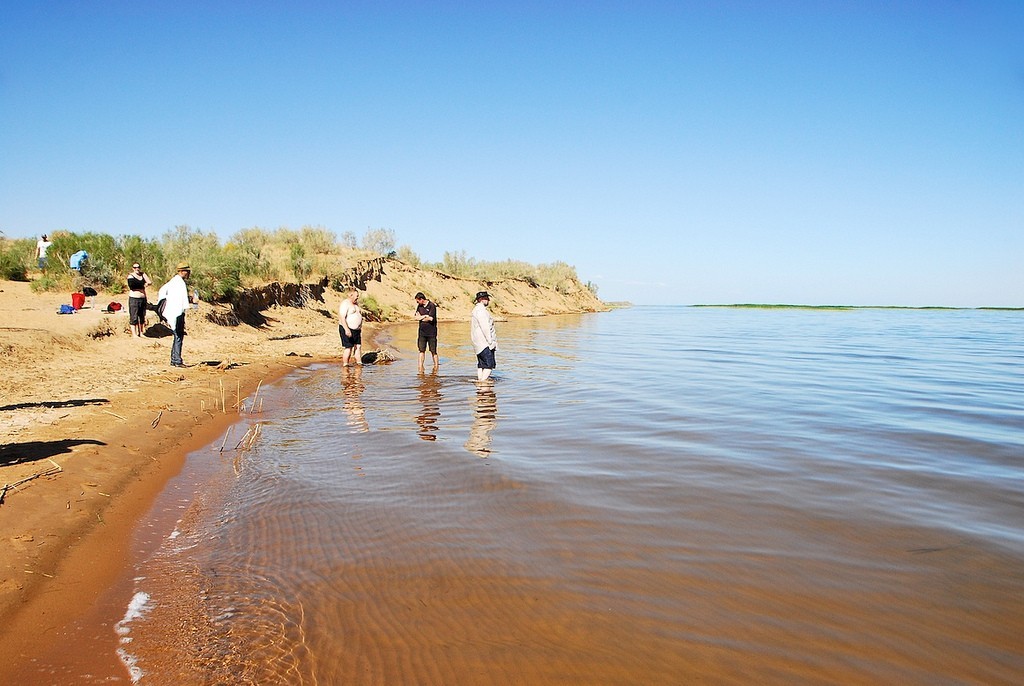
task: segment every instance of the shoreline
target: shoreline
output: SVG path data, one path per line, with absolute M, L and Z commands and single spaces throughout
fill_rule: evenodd
M 0 281 L 0 489 L 9 483 L 0 510 L 0 683 L 8 673 L 59 644 L 61 629 L 78 620 L 125 567 L 132 530 L 170 480 L 180 472 L 190 452 L 216 441 L 239 415 L 234 405 L 263 385 L 310 364 L 337 364 L 341 357 L 336 314 L 342 293 L 330 290 L 300 307 L 268 304 L 261 326 L 222 326 L 205 316 L 223 311 L 223 306 L 200 303 L 199 312 L 189 315 L 183 354 L 188 369 L 169 367 L 170 338 L 151 328 L 142 339 L 131 335 L 126 311 L 107 313 L 104 294 L 73 315 L 56 315 L 67 294 L 32 292 L 28 282 Z M 410 293 L 423 289 L 448 305 L 442 321 L 468 321 L 469 307 L 458 304 L 475 285 L 414 272 L 397 263 L 388 268 L 388 278 L 367 283 L 367 294 L 394 311 L 412 310 Z M 592 311 L 591 305 L 515 283 L 489 286 L 503 298 L 497 318 Z M 394 329 L 406 321 L 365 324 L 363 352 L 391 348 Z
M 8 673 L 59 643 L 61 630 L 82 616 L 127 564 L 131 532 L 171 478 L 180 472 L 189 453 L 216 440 L 239 416 L 235 401 L 295 370 L 316 363 L 335 364 L 341 357 L 334 313 L 340 296 L 329 292 L 317 308 L 271 307 L 266 327 L 224 327 L 207 321 L 205 317 L 190 315 L 183 356 L 189 368 L 177 369 L 169 367 L 170 338 L 136 338 L 129 334 L 127 315 L 87 307 L 73 315 L 54 315 L 66 295 L 52 293 L 34 294 L 26 282 L 0 282 L 0 363 L 0 489 L 4 489 L 0 519 L 0 683 Z M 383 326 L 366 323 L 364 352 L 381 343 Z
M 29 483 L 36 492 L 9 492 L 0 512 L 0 532 L 13 543 L 0 557 L 7 572 L 0 610 L 0 682 L 7 671 L 52 648 L 62 629 L 84 615 L 100 595 L 119 577 L 129 560 L 129 542 L 136 526 L 169 482 L 183 467 L 190 453 L 214 442 L 241 416 L 228 399 L 228 412 L 215 408 L 221 386 L 215 380 L 216 371 L 192 368 L 181 375 L 190 388 L 152 389 L 143 384 L 139 391 L 172 393 L 178 405 L 155 413 L 141 410 L 116 416 L 85 406 L 75 419 L 82 424 L 93 423 L 88 444 L 93 455 L 102 450 L 107 469 L 97 469 L 74 452 L 39 462 L 43 467 L 58 463 L 63 470 Z M 223 376 L 236 382 L 243 398 L 251 396 L 259 385 L 272 383 L 297 369 L 311 364 L 336 362 L 338 357 L 302 357 L 300 365 L 268 360 L 229 370 Z M 121 409 L 132 401 L 133 390 L 111 397 L 105 406 Z M 127 441 L 132 437 L 146 442 L 143 450 Z M 19 584 L 13 577 L 19 570 L 26 577 Z

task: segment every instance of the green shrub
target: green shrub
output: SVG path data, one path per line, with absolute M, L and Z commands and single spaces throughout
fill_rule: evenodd
M 163 250 L 159 242 L 153 239 L 144 239 L 136 235 L 114 237 L 104 234 L 60 231 L 50 235 L 53 243 L 48 252 L 47 276 L 53 277 L 40 283 L 37 289 L 79 288 L 88 286 L 114 293 L 123 293 L 126 289 L 125 279 L 132 263 L 139 262 L 147 273 L 156 280 L 166 275 L 168 270 Z M 72 270 L 69 263 L 71 255 L 83 249 L 88 253 L 88 258 L 80 271 Z
M 297 243 L 290 245 L 290 263 L 291 269 L 298 283 L 303 283 L 308 277 L 312 271 L 312 266 L 310 262 L 306 257 L 306 251 L 302 244 Z
M 136 235 L 131 235 L 120 238 L 122 257 L 119 266 L 119 275 L 126 277 L 132 264 L 138 262 L 141 266 L 143 271 L 155 279 L 155 275 L 165 275 L 169 269 L 163 247 L 157 239 L 144 239 Z M 125 277 L 119 280 L 124 281 Z
M 446 251 L 441 262 L 426 263 L 406 244 L 395 250 L 395 234 L 390 228 L 367 229 L 361 240 L 362 251 L 353 232 L 342 233 L 340 241 L 327 228 L 305 226 L 296 231 L 283 226 L 273 231 L 255 227 L 237 231 L 223 247 L 215 233 L 179 225 L 157 240 L 131 235 L 116 238 L 98 233 L 52 232 L 46 278 L 33 283 L 33 290 L 76 289 L 86 286 L 121 294 L 126 288 L 125 279 L 133 262 L 139 262 L 158 287 L 174 276 L 178 262 L 186 262 L 192 267 L 191 288 L 198 289 L 204 300 L 228 300 L 247 280 L 263 282 L 293 278 L 302 283 L 315 274 L 326 275 L 333 289 L 344 289 L 344 270 L 372 254 L 395 256 L 414 267 L 440 271 L 458 277 L 480 281 L 494 281 L 515 278 L 567 292 L 579 287 L 575 268 L 563 262 L 535 265 L 516 260 L 493 262 L 479 261 L 468 256 L 465 251 Z M 35 239 L 8 240 L 0 236 L 0 278 L 27 280 L 28 266 L 34 263 Z M 81 272 L 70 270 L 70 255 L 85 249 L 90 257 Z M 392 314 L 381 311 L 372 298 L 367 298 L 365 307 L 375 317 L 386 319 Z M 596 294 L 597 286 L 589 283 L 585 286 Z
M 191 275 L 188 283 L 190 291 L 194 289 L 199 291 L 201 299 L 211 301 L 230 301 L 242 287 L 241 270 L 238 261 L 227 255 L 213 256 L 210 262 L 193 262 L 189 264 L 192 268 Z
M 345 231 L 341 237 L 341 243 L 342 247 L 350 250 L 354 250 L 358 248 L 358 244 L 356 236 L 353 231 Z
M 399 260 L 415 268 L 419 268 L 423 266 L 423 262 L 410 246 L 406 245 L 403 245 L 398 248 L 396 255 Z
M 270 237 L 267 231 L 258 227 L 252 227 L 252 228 L 240 230 L 231 236 L 229 240 L 229 244 L 233 244 L 241 249 L 245 249 L 257 255 L 259 255 L 263 249 L 270 241 Z
M 187 226 L 178 226 L 173 230 L 165 233 L 162 239 L 164 254 L 168 257 L 167 270 L 161 283 L 173 277 L 177 264 L 184 262 L 191 267 L 190 289 L 198 290 L 203 300 L 220 301 L 230 299 L 241 286 L 241 260 L 238 254 L 231 254 L 221 248 L 216 234 L 212 232 L 205 233 Z
M 275 280 L 276 276 L 266 253 L 267 247 L 272 241 L 271 235 L 263 229 L 256 227 L 240 231 L 233 235 L 225 247 L 224 252 L 236 260 L 241 277 L 253 277 L 261 281 L 270 281 Z
M 33 292 L 38 293 L 61 290 L 70 290 L 70 285 L 64 281 L 60 281 L 49 274 L 45 274 L 31 283 L 30 288 Z
M 28 281 L 28 266 L 33 255 L 35 247 L 33 242 L 29 239 L 23 239 L 9 240 L 3 237 L 0 241 L 0 278 L 13 281 Z
M 562 261 L 535 266 L 518 260 L 507 260 L 495 262 L 479 261 L 467 256 L 466 251 L 452 252 L 446 251 L 440 263 L 423 263 L 422 267 L 437 270 L 457 277 L 485 281 L 496 281 L 513 278 L 525 280 L 534 285 L 541 285 L 565 292 L 570 282 L 578 280 L 575 268 Z
M 464 250 L 457 252 L 445 251 L 442 261 L 429 266 L 434 269 L 438 270 L 453 276 L 464 278 L 476 278 L 476 262 L 473 258 L 469 258 Z
M 361 245 L 362 249 L 371 252 L 381 255 L 386 255 L 394 251 L 395 247 L 395 234 L 393 230 L 384 228 L 372 229 L 368 228 L 363 236 Z
M 300 241 L 302 245 L 308 253 L 317 254 L 332 254 L 338 252 L 338 244 L 334 233 L 323 227 L 313 227 L 305 226 L 300 231 Z
M 383 315 L 382 308 L 373 296 L 365 294 L 360 297 L 360 306 L 370 321 L 383 321 Z

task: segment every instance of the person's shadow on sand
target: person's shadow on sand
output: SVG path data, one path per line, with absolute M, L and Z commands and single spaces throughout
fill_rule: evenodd
M 76 399 L 60 401 L 50 401 L 28 402 L 13 404 L 4 406 L 0 406 L 0 411 L 10 411 L 22 409 L 39 408 L 54 408 L 77 407 L 88 405 L 106 404 L 110 401 L 105 398 L 94 398 L 90 399 Z
M 75 446 L 87 444 L 103 446 L 107 443 L 91 439 L 63 439 L 52 441 L 33 441 L 0 445 L 0 466 L 5 466 L 42 460 L 61 454 L 70 453 Z
M 143 337 L 154 338 L 164 338 L 169 336 L 173 336 L 173 330 L 163 322 L 157 322 L 146 329 L 143 333 Z

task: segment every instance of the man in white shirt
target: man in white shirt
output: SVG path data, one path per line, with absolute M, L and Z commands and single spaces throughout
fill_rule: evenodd
M 361 365 L 361 327 L 363 319 L 358 302 L 359 292 L 353 288 L 348 293 L 346 298 L 342 300 L 339 310 L 339 331 L 343 348 L 343 367 L 348 367 L 353 354 L 355 358 L 355 365 Z
M 42 272 L 45 272 L 47 264 L 47 250 L 52 244 L 47 235 L 43 234 L 37 244 L 36 253 L 38 269 Z
M 186 334 L 185 329 L 185 313 L 191 302 L 186 282 L 190 276 L 191 270 L 189 264 L 182 263 L 177 266 L 177 274 L 160 289 L 157 300 L 165 300 L 162 316 L 172 328 L 174 335 L 171 350 L 171 367 L 185 367 L 181 355 L 183 338 Z

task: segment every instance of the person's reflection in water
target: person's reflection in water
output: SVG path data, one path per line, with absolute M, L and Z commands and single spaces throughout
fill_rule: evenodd
M 438 422 L 440 417 L 441 391 L 440 381 L 436 369 L 430 373 L 420 372 L 419 377 L 419 398 L 422 405 L 422 411 L 416 418 L 419 429 L 418 434 L 421 439 L 427 441 L 433 441 L 437 440 Z
M 491 434 L 497 422 L 497 402 L 493 382 L 489 383 L 479 383 L 471 399 L 473 406 L 473 421 L 468 438 L 464 446 L 466 450 L 481 457 L 488 457 L 491 453 L 490 447 L 492 439 Z
M 366 416 L 365 408 L 361 400 L 361 396 L 365 387 L 361 378 L 362 366 L 352 366 L 350 367 L 342 367 L 342 388 L 344 397 L 343 408 L 348 416 L 348 423 L 352 428 L 352 433 L 357 433 L 370 431 Z

